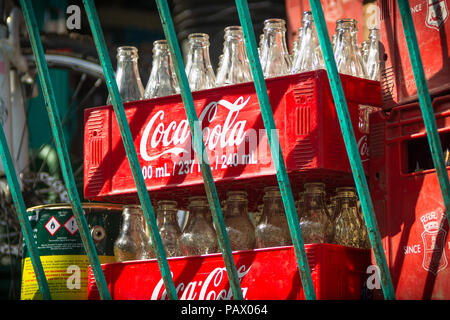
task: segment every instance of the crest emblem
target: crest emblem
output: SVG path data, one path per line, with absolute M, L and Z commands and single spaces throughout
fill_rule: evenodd
M 448 16 L 447 0 L 427 0 L 428 5 L 427 6 L 427 12 L 426 25 L 430 28 L 434 29 L 439 30 L 440 26 L 447 20 Z

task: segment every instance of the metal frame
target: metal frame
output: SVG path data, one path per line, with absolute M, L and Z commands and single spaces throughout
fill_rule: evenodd
M 381 241 L 367 182 L 363 169 L 349 115 L 344 93 L 334 58 L 320 0 L 310 0 L 311 7 L 343 136 L 376 262 L 380 269 L 382 287 L 385 299 L 395 299 L 395 294 Z M 254 32 L 246 0 L 235 0 L 243 31 L 255 86 L 265 127 L 268 132 L 269 143 L 284 206 L 306 299 L 313 301 L 316 297 L 298 219 L 293 196 L 278 138 L 258 54 Z M 181 95 L 188 119 L 195 150 L 199 161 L 207 195 L 234 299 L 239 300 L 243 299 L 242 292 L 223 218 L 220 203 L 208 161 L 202 157 L 205 148 L 191 92 L 189 86 L 168 5 L 166 0 L 156 0 L 165 35 L 168 41 L 181 91 Z M 154 246 L 158 263 L 169 299 L 177 299 L 176 291 L 156 222 L 155 216 L 142 174 L 137 155 L 120 97 L 93 0 L 83 0 L 87 15 L 99 56 L 129 162 L 141 204 Z M 30 0 L 21 0 L 22 7 L 38 69 L 54 139 L 74 214 L 80 229 L 82 240 L 102 299 L 111 299 L 76 189 L 58 114 L 38 29 Z M 398 0 L 410 57 L 418 89 L 420 103 L 435 167 L 447 213 L 450 209 L 450 186 L 424 73 L 408 1 Z M 32 233 L 3 130 L 0 134 L 0 153 L 12 192 L 26 244 L 30 251 L 30 255 L 43 299 L 51 299 L 48 286 L 36 246 L 32 239 Z

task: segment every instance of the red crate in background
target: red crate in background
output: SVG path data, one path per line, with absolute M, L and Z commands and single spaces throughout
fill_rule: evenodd
M 449 2 L 445 0 L 410 0 L 409 2 L 421 56 L 430 94 L 436 96 L 450 90 L 450 35 Z M 383 99 L 383 107 L 386 111 L 394 106 L 417 101 L 417 90 L 406 43 L 399 11 L 396 0 L 378 0 L 381 28 L 382 55 L 386 60 L 382 72 L 381 80 Z
M 324 181 L 331 190 L 337 186 L 353 185 L 353 179 L 325 69 L 301 74 L 292 75 L 265 80 L 281 147 L 294 192 L 303 188 L 303 184 L 308 181 Z M 256 93 L 253 82 L 193 92 L 195 107 L 205 133 L 206 149 L 216 186 L 219 193 L 238 188 L 252 191 L 249 195 L 249 205 L 256 205 L 258 199 L 251 197 L 262 197 L 262 187 L 277 184 L 274 167 Z M 180 202 L 189 195 L 204 194 L 203 181 L 197 159 L 192 152 L 190 131 L 180 94 L 154 99 L 125 103 L 124 108 L 145 180 L 152 200 L 175 198 Z M 112 105 L 87 109 L 85 113 L 84 154 L 84 194 L 87 199 L 114 202 L 138 202 L 137 193 Z M 362 160 L 367 169 L 368 154 L 367 135 L 358 129 L 359 105 L 381 106 L 380 82 L 341 75 L 342 82 L 356 138 L 359 145 Z
M 244 298 L 248 300 L 305 300 L 293 246 L 281 247 L 260 249 L 232 252 L 235 262 Z M 370 263 L 370 251 L 331 244 L 306 244 L 305 248 L 311 270 L 311 274 L 317 298 L 322 300 L 329 299 L 360 299 L 367 277 L 366 271 Z M 222 255 L 218 253 L 199 256 L 168 258 L 169 267 L 172 273 L 179 300 L 227 300 L 232 298 L 232 292 L 230 288 Z M 112 299 L 117 300 L 154 300 L 167 298 L 157 260 L 145 260 L 105 264 L 101 265 Z M 91 268 L 89 266 L 88 281 L 88 299 L 97 301 L 100 297 Z
M 449 230 L 439 183 L 433 165 L 419 103 L 414 103 L 396 107 L 391 110 L 389 117 L 384 116 L 382 112 L 372 113 L 370 125 L 371 131 L 369 140 L 371 145 L 370 162 L 370 189 L 385 252 L 397 298 L 402 299 L 450 299 L 450 270 L 448 263 L 450 256 L 450 243 Z M 444 151 L 450 148 L 450 95 L 433 99 L 436 121 Z

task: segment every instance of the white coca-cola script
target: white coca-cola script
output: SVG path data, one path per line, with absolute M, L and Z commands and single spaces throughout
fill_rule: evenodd
M 203 136 L 206 149 L 213 150 L 218 145 L 222 148 L 238 146 L 244 141 L 246 132 L 245 131 L 246 120 L 237 120 L 240 111 L 248 104 L 250 97 L 245 100 L 242 96 L 232 103 L 226 100 L 222 100 L 210 102 L 201 113 L 198 119 L 198 124 Z M 174 120 L 168 124 L 164 122 L 165 112 L 162 109 L 153 115 L 145 127 L 140 143 L 140 154 L 143 160 L 148 161 L 154 160 L 165 154 L 179 155 L 190 152 L 191 138 L 188 121 L 186 119 L 178 122 Z M 214 125 L 213 122 L 216 118 L 224 119 L 217 116 L 218 112 L 219 106 L 223 107 L 228 111 L 224 121 Z M 161 142 L 164 151 L 150 155 L 152 149 L 161 150 L 160 146 Z

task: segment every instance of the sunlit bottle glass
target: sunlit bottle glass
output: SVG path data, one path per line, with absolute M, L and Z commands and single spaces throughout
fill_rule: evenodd
M 223 55 L 220 61 L 220 65 L 217 72 L 216 79 L 216 86 L 221 86 L 234 84 L 251 81 L 251 74 L 250 65 L 248 61 L 243 37 L 242 28 L 239 26 L 232 26 L 225 28 L 224 42 Z
M 360 52 L 364 62 L 365 63 L 367 64 L 368 53 L 369 49 L 369 41 L 367 40 L 363 40 L 360 47 Z M 366 64 L 366 68 L 367 70 L 367 66 Z
M 232 250 L 242 250 L 253 249 L 255 246 L 255 230 L 248 214 L 248 206 L 247 193 L 244 191 L 231 191 L 227 193 L 227 198 L 224 213 L 224 220 L 230 244 Z
M 144 93 L 144 88 L 140 76 L 138 66 L 138 48 L 131 46 L 122 46 L 117 49 L 117 61 L 116 80 L 119 92 L 123 102 L 135 101 L 143 99 Z M 106 103 L 111 104 L 111 98 L 109 95 Z
M 336 22 L 336 34 L 335 57 L 337 68 L 339 73 L 350 75 L 362 78 L 367 78 L 367 74 L 364 62 L 357 44 L 357 21 L 354 19 L 341 19 Z
M 335 228 L 334 241 L 338 244 L 351 247 L 360 247 L 362 237 L 363 227 L 361 223 L 357 209 L 356 200 L 356 193 L 355 188 L 349 187 L 336 188 L 336 193 L 337 207 L 336 205 L 337 214 L 335 222 Z
M 166 40 L 158 40 L 153 43 L 153 55 L 151 73 L 145 89 L 144 98 L 146 99 L 171 95 L 179 92 L 178 84 L 173 66 L 168 44 Z
M 215 87 L 215 75 L 210 60 L 209 48 L 210 44 L 208 35 L 203 33 L 193 33 L 188 36 L 188 51 L 186 65 L 186 72 L 190 88 L 193 91 L 201 90 Z
M 361 221 L 361 231 L 360 242 L 359 247 L 365 249 L 371 249 L 371 245 L 369 236 L 362 209 L 359 199 L 356 201 L 359 220 Z
M 324 67 L 324 62 L 320 46 L 318 40 L 312 14 L 310 11 L 305 11 L 302 18 L 303 26 L 302 33 L 300 37 L 301 41 L 299 44 L 298 52 L 292 64 L 291 74 L 302 72 L 316 70 Z
M 180 238 L 180 242 L 182 254 L 187 256 L 214 253 L 218 251 L 218 244 L 216 234 L 211 222 L 209 220 L 211 213 L 208 202 L 206 197 L 191 197 L 189 200 L 189 215 L 187 223 Z
M 122 224 L 120 233 L 114 244 L 114 254 L 116 261 L 123 261 L 147 259 L 154 257 L 154 252 L 148 237 L 144 230 L 144 217 L 140 206 L 132 205 L 128 206 L 125 206 L 122 213 Z
M 264 77 L 267 78 L 285 75 L 289 74 L 291 67 L 291 59 L 287 48 L 285 32 L 286 33 L 285 21 L 282 19 L 269 19 L 264 21 L 264 25 L 261 49 L 261 65 Z
M 180 243 L 181 231 L 177 219 L 177 202 L 165 200 L 158 202 L 157 218 L 157 223 L 159 230 L 162 242 L 164 246 L 167 257 L 171 257 L 182 256 L 181 252 Z
M 379 29 L 373 28 L 369 30 L 369 44 L 367 62 L 366 62 L 368 78 L 372 80 L 380 81 L 380 69 L 379 46 L 379 40 L 380 36 L 379 33 Z
M 307 183 L 303 186 L 305 187 L 304 200 L 305 201 L 304 210 L 301 214 L 300 223 L 301 232 L 305 243 L 324 243 L 331 242 L 332 231 L 332 227 L 325 201 L 325 185 L 322 183 Z
M 292 46 L 291 59 L 292 63 L 295 59 L 296 55 L 298 52 L 299 47 L 301 40 L 301 38 L 303 27 L 300 27 L 298 30 L 297 38 L 293 41 Z
M 256 247 L 259 248 L 283 246 L 292 244 L 289 229 L 280 191 L 278 187 L 267 187 L 264 189 L 263 206 L 263 211 L 259 223 L 255 229 Z

